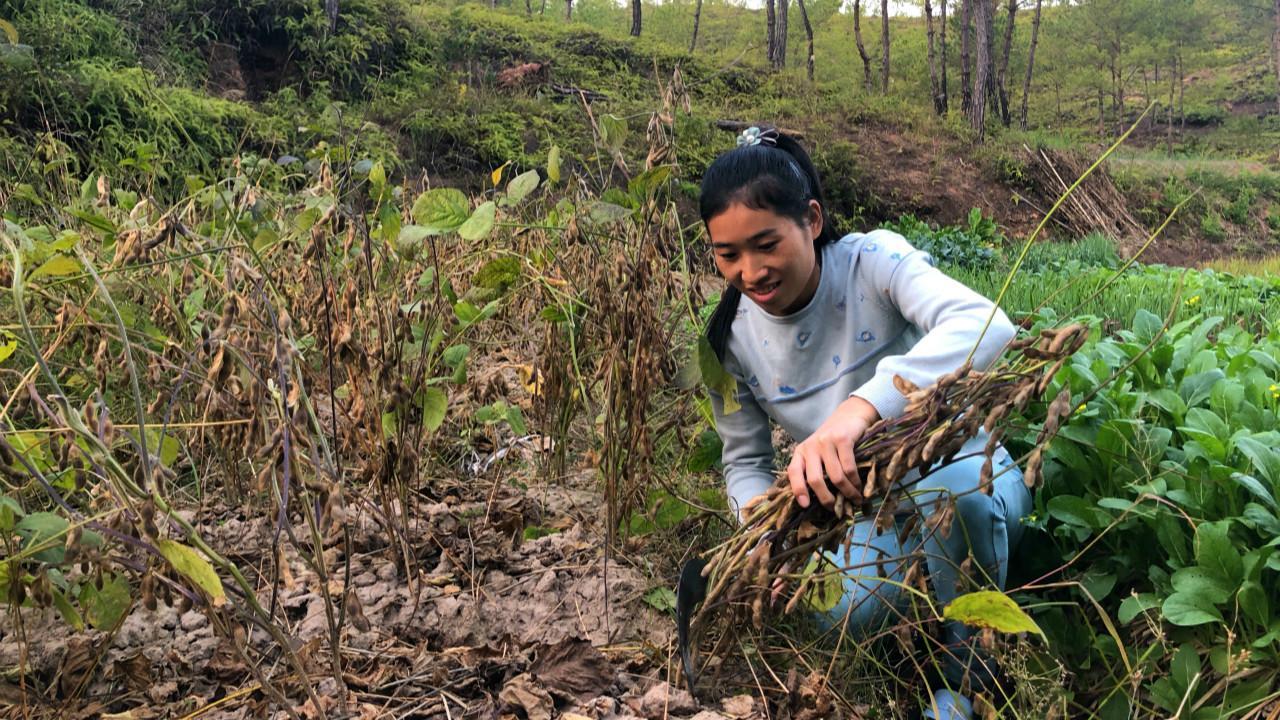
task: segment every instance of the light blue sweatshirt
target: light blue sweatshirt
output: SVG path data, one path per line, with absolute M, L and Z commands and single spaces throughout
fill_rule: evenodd
M 923 388 L 963 364 L 994 309 L 995 315 L 974 356 L 974 367 L 985 368 L 995 361 L 1016 330 L 1005 314 L 984 297 L 939 271 L 928 253 L 914 249 L 901 235 L 887 230 L 851 234 L 823 248 L 820 281 L 814 297 L 803 309 L 786 316 L 770 315 L 746 296 L 741 298 L 725 354 L 724 368 L 736 378 L 740 409 L 726 416 L 720 395 L 711 393 L 718 431 L 723 442 L 722 458 L 730 505 L 736 514 L 748 500 L 766 491 L 775 481 L 770 419 L 800 442 L 809 436 L 850 396 L 857 395 L 872 404 L 883 418 L 897 417 L 905 410 L 906 399 L 892 383 L 895 373 Z M 987 440 L 984 433 L 968 442 L 961 454 L 981 451 Z

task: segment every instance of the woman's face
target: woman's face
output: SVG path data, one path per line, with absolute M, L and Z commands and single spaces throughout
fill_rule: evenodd
M 821 272 L 816 262 L 813 240 L 822 231 L 822 216 L 819 204 L 811 199 L 808 223 L 803 225 L 769 210 L 756 210 L 737 202 L 709 220 L 707 227 L 717 268 L 727 281 L 767 312 L 774 315 L 787 315 L 805 307 L 816 291 Z

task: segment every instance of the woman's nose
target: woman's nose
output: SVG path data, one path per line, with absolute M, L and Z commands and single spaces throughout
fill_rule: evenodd
M 763 263 L 748 256 L 744 260 L 744 269 L 743 273 L 744 281 L 749 285 L 754 284 L 765 279 L 768 274 L 767 266 Z

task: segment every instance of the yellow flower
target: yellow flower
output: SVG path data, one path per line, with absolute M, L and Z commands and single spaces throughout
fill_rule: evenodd
M 1201 299 L 1201 296 L 1197 294 L 1187 299 L 1186 304 L 1189 305 L 1195 305 L 1199 303 Z
M 1081 413 L 1085 412 L 1087 405 L 1083 403 L 1081 404 L 1080 404 L 1076 410 L 1077 413 Z

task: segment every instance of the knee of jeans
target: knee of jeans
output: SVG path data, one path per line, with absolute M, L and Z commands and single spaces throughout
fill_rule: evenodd
M 959 522 L 963 522 L 966 533 L 981 533 L 983 537 L 988 536 L 995 519 L 993 498 L 976 491 L 955 497 L 955 508 L 956 518 Z

